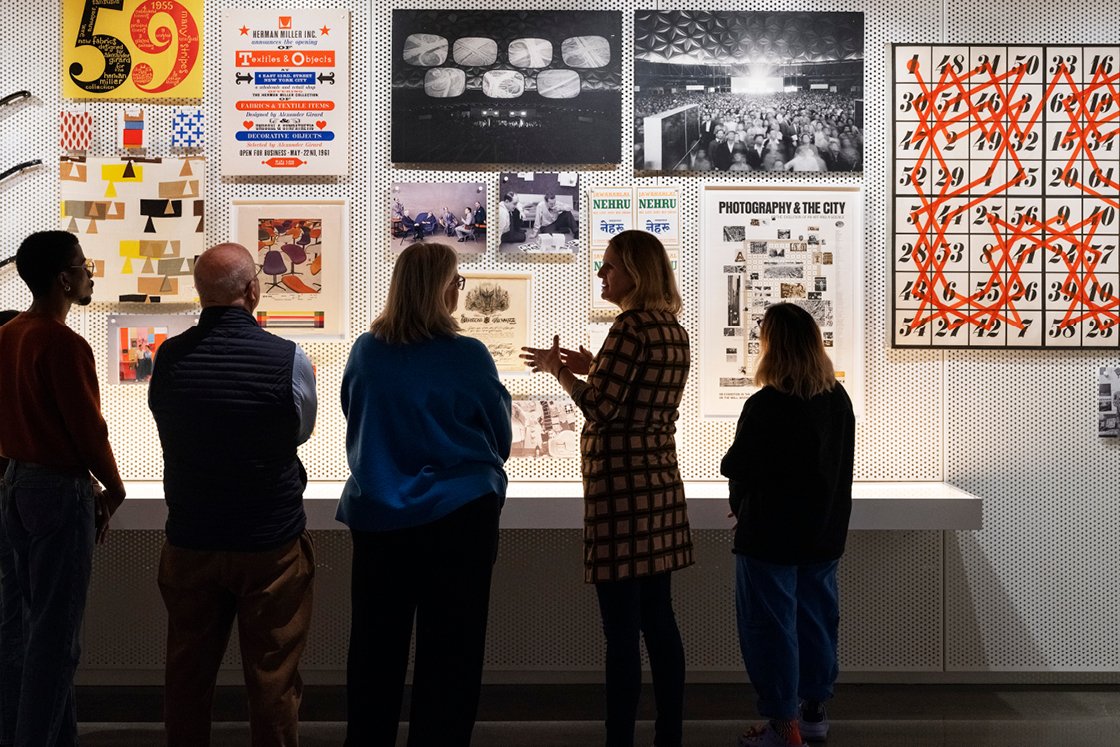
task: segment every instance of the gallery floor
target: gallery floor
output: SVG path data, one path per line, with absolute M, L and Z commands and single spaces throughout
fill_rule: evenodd
M 1099 747 L 1120 743 L 1120 686 L 941 686 L 841 685 L 831 707 L 832 731 L 827 747 Z M 484 690 L 473 747 L 591 747 L 602 743 L 601 686 L 574 685 L 570 686 L 488 686 Z M 78 692 L 82 747 L 157 747 L 163 743 L 159 720 L 160 692 L 155 688 L 100 688 L 81 688 Z M 685 747 L 730 747 L 753 716 L 749 688 L 744 685 L 690 685 L 686 697 Z M 342 688 L 313 687 L 305 695 L 300 743 L 305 747 L 340 746 L 344 736 Z M 239 747 L 250 744 L 239 688 L 221 688 L 216 702 L 213 747 Z M 636 745 L 652 744 L 652 706 L 650 693 L 644 693 Z M 403 724 L 397 744 L 404 746 L 408 727 Z

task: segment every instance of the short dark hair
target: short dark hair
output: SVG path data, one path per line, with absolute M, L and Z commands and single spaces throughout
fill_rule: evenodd
M 545 192 L 544 198 L 546 201 L 549 200 L 554 199 L 556 196 L 555 192 Z
M 24 239 L 17 252 L 16 259 L 17 271 L 32 293 L 33 297 L 38 298 L 48 294 L 55 276 L 66 269 L 69 265 L 74 249 L 79 244 L 77 235 L 66 231 L 54 230 L 33 233 Z
M 515 193 L 512 191 L 507 191 L 503 197 L 503 201 L 513 201 L 515 198 Z

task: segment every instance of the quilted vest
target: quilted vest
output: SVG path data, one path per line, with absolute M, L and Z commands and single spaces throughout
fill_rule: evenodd
M 302 500 L 307 475 L 296 454 L 299 417 L 293 394 L 294 343 L 263 331 L 249 312 L 233 307 L 211 307 L 203 309 L 198 326 L 164 342 L 158 351 L 149 390 L 149 404 L 156 421 L 164 455 L 164 488 L 168 511 L 166 532 L 169 543 L 187 549 L 248 551 L 277 548 L 302 533 L 306 523 Z

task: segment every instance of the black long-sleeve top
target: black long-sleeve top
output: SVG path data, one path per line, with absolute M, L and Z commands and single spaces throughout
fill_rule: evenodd
M 843 554 L 850 515 L 854 456 L 854 416 L 851 401 L 839 383 L 833 390 L 807 400 L 765 387 L 745 402 L 734 441 L 721 463 L 721 473 L 730 479 L 730 504 L 738 520 L 734 542 L 734 551 L 763 561 L 782 564 L 809 564 L 837 559 Z

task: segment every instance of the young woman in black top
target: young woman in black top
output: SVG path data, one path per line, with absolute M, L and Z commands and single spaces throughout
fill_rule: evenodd
M 730 503 L 737 520 L 734 545 L 736 560 L 736 604 L 740 644 L 747 670 L 758 696 L 758 710 L 768 721 L 739 738 L 741 747 L 777 747 L 803 744 L 803 738 L 825 739 L 829 727 L 823 704 L 830 697 L 838 671 L 836 651 L 838 627 L 837 565 L 844 549 L 851 507 L 854 449 L 854 414 L 849 396 L 837 381 L 818 326 L 809 313 L 794 304 L 784 303 L 768 307 L 760 327 L 760 358 L 754 381 L 763 387 L 744 404 L 733 444 L 721 462 L 721 473 L 730 479 Z

